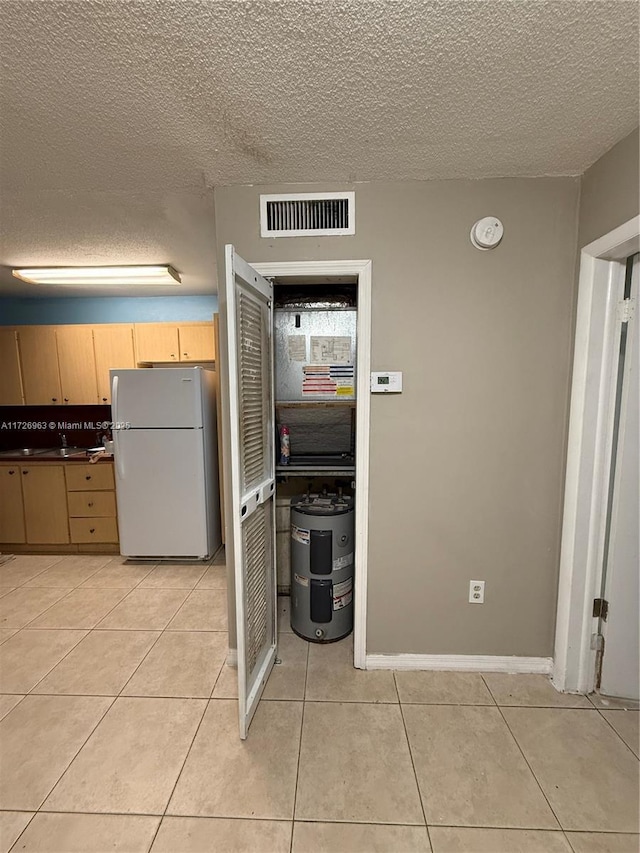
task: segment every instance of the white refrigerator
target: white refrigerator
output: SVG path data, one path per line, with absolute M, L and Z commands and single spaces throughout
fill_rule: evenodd
M 221 544 L 221 533 L 216 414 L 216 373 L 198 366 L 173 368 L 111 369 L 112 411 L 117 507 L 121 555 L 139 558 L 200 559 L 212 556 Z

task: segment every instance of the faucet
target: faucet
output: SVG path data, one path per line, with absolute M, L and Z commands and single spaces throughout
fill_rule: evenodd
M 61 434 L 60 439 L 61 437 L 61 446 L 64 448 L 68 447 L 67 446 L 67 439 L 66 434 Z

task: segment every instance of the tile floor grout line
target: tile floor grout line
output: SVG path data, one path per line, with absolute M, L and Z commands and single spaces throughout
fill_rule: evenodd
M 604 715 L 603 710 L 613 711 L 627 713 L 634 713 L 634 710 L 630 711 L 626 709 L 604 709 L 596 708 L 596 710 L 605 722 L 612 730 L 618 738 L 631 753 L 636 759 L 640 761 L 640 755 L 634 752 L 633 748 L 629 746 L 612 724 Z M 640 711 L 635 711 L 635 713 L 640 713 Z
M 95 628 L 99 628 L 101 624 L 116 608 L 124 603 L 129 597 L 133 592 L 137 590 L 137 586 L 135 589 L 129 590 L 125 596 L 121 599 L 115 607 L 98 622 Z M 170 618 L 169 621 L 174 618 L 180 608 L 186 599 L 186 597 L 180 606 L 179 604 L 178 610 L 176 610 Z M 164 631 L 168 624 L 163 628 L 156 628 L 155 630 L 158 630 Z M 112 630 L 128 630 L 128 628 L 117 628 Z M 141 628 L 140 630 L 154 630 L 155 629 L 150 628 Z M 153 591 L 168 591 L 166 590 L 157 590 L 157 589 Z M 169 590 L 174 592 L 177 590 Z M 105 630 L 110 630 L 106 628 Z
M 112 698 L 110 702 L 89 733 L 75 753 L 61 774 L 45 796 L 38 807 L 34 812 L 39 813 L 44 804 L 53 791 L 61 781 L 82 750 L 93 735 L 100 724 L 104 719 L 115 703 L 116 699 Z M 102 698 L 110 698 L 112 697 L 99 697 Z
M 130 676 L 125 682 L 118 693 L 116 698 L 155 698 L 153 697 L 123 697 L 123 692 L 131 680 L 133 678 L 148 656 L 160 640 L 164 633 L 164 630 L 160 630 L 157 637 L 133 671 Z M 157 697 L 160 698 L 171 698 L 169 697 Z
M 293 843 L 296 814 L 301 756 L 301 751 L 306 704 L 306 689 L 309 658 L 309 645 L 307 648 L 307 657 L 305 671 L 305 676 L 302 703 L 302 710 L 297 762 L 293 805 L 291 821 L 291 833 L 290 838 L 289 853 L 293 852 Z
M 403 705 L 400 699 L 399 691 L 396 679 L 396 672 L 392 671 L 393 680 L 398 700 L 398 704 L 408 749 L 421 809 L 423 815 L 424 823 L 426 830 L 429 847 L 432 852 L 434 848 L 432 844 L 424 801 L 418 778 L 409 736 L 404 716 Z
M 169 619 L 164 628 L 160 629 L 155 629 L 160 631 L 159 635 L 156 640 L 145 655 L 123 687 L 118 695 L 120 697 L 128 684 L 135 675 L 148 656 L 164 635 L 169 629 L 168 627 L 170 623 L 188 599 L 189 595 L 183 602 Z M 194 632 L 183 630 L 184 631 L 176 630 L 170 633 L 192 633 Z M 138 697 L 141 698 L 184 698 L 182 697 Z M 183 697 L 186 698 L 203 698 L 207 700 L 211 698 L 211 694 L 207 697 Z M 200 633 L 227 633 L 229 632 L 197 632 Z M 217 682 L 220 672 L 216 678 L 216 682 Z
M 25 696 L 30 695 L 39 695 L 37 694 L 33 694 L 33 690 L 67 657 L 85 638 L 91 632 L 86 629 L 66 629 L 69 630 L 77 630 L 85 632 L 83 636 L 66 652 L 60 660 L 56 661 L 48 671 L 32 686 L 30 690 L 25 691 Z M 43 630 L 57 630 L 55 629 L 40 629 Z M 13 636 L 16 636 L 21 632 L 19 631 Z
M 563 835 L 569 846 L 570 850 L 574 853 L 578 853 L 576 850 L 567 834 L 567 831 L 563 830 Z
M 40 628 L 44 630 L 86 630 L 91 631 L 95 629 L 96 625 L 88 628 L 67 626 L 62 629 L 49 626 L 36 626 L 36 629 Z M 32 622 L 35 621 L 43 616 L 51 609 L 65 600 L 68 596 L 77 591 L 80 587 L 76 587 L 71 589 L 68 594 L 64 596 L 56 602 L 49 608 L 35 618 Z M 107 613 L 100 617 L 97 624 L 109 615 L 126 597 L 125 594 Z M 25 628 L 29 627 L 32 623 L 28 623 Z
M 143 632 L 168 631 L 172 634 L 176 633 L 217 633 L 224 634 L 228 632 L 221 629 L 214 630 L 206 629 L 190 629 L 182 628 L 178 629 L 166 628 L 139 628 L 125 627 L 113 628 L 103 627 L 99 624 L 92 628 L 48 628 L 37 626 L 12 629 L 14 633 L 0 644 L 1 645 L 8 641 L 17 633 L 24 630 L 33 631 L 43 631 L 47 630 L 66 631 L 80 630 L 91 631 L 116 632 L 120 631 L 127 632 Z
M 132 587 L 126 587 L 127 591 L 130 592 L 137 588 L 143 581 L 153 570 L 156 566 L 156 564 L 153 564 L 147 573 Z M 101 589 L 120 588 L 124 587 L 110 587 L 87 587 L 86 588 L 97 589 Z M 92 579 L 95 575 L 93 575 L 85 581 L 80 585 L 83 589 L 86 582 Z M 111 561 L 104 566 L 98 571 L 101 571 L 109 566 L 112 561 Z M 139 563 L 137 564 L 130 564 L 129 568 L 130 567 L 144 565 Z M 113 564 L 126 567 L 126 563 L 122 563 L 118 564 Z
M 31 817 L 10 848 L 8 848 L 7 853 L 12 853 L 12 851 L 17 851 L 18 849 L 17 845 L 20 840 L 39 812 L 37 810 L 33 812 Z
M 92 628 L 68 628 L 64 629 L 48 628 L 30 629 L 33 630 L 77 630 L 86 631 L 85 635 L 42 677 L 31 689 L 27 695 L 31 695 L 38 685 L 42 682 L 44 678 L 48 677 L 58 665 L 62 663 L 71 652 L 75 650 L 80 643 L 96 630 L 96 625 Z M 124 600 L 124 596 L 103 618 L 104 618 Z M 67 694 L 33 694 L 36 695 L 69 695 Z
M 291 829 L 289 849 L 289 853 L 293 852 L 293 845 L 296 814 L 301 754 L 301 750 L 306 702 L 306 693 L 309 661 L 310 643 L 306 643 L 306 656 L 304 681 L 302 695 L 302 710 L 300 734 L 298 748 L 298 753 L 294 791 L 294 797 L 291 822 Z M 281 631 L 277 630 L 277 637 L 279 640 Z M 276 628 L 278 628 L 277 623 L 276 619 Z
M 74 588 L 60 587 L 34 587 L 26 588 L 27 589 L 61 589 L 65 590 L 64 594 L 59 598 L 46 607 L 40 612 L 26 623 L 17 629 L 19 631 L 29 627 L 30 624 L 44 614 L 54 606 L 65 598 L 66 598 L 69 593 L 73 592 Z M 4 627 L 13 628 L 14 626 L 3 626 Z M 22 590 L 22 587 L 17 588 Z
M 1 723 L 8 715 L 20 705 L 29 694 L 19 694 L 21 693 L 14 694 L 0 693 L 0 696 L 22 696 L 19 700 L 0 720 Z M 0 807 L 0 812 L 5 810 Z
M 85 810 L 69 811 L 55 809 L 42 809 L 34 814 L 47 814 L 70 815 L 128 817 L 142 817 L 163 819 L 162 813 L 142 812 L 107 811 L 89 811 Z M 290 823 L 289 819 L 279 818 L 245 817 L 228 815 L 223 817 L 216 817 L 208 815 L 188 814 L 181 814 L 177 815 L 169 814 L 165 817 L 180 819 L 186 818 L 190 820 L 218 820 L 241 821 L 270 822 Z M 29 813 L 33 811 L 32 809 L 0 809 L 0 813 L 7 812 Z
M 41 573 L 28 580 L 22 586 L 26 588 L 57 588 L 55 587 L 42 587 L 37 584 L 33 584 L 33 587 L 25 586 L 45 573 L 56 567 L 61 562 L 63 562 L 64 558 L 48 567 Z M 104 565 L 99 567 L 80 583 L 74 586 L 72 585 L 71 589 L 77 589 L 84 583 L 90 579 L 109 564 L 110 560 L 108 560 Z M 85 559 L 78 554 L 64 555 L 70 557 L 78 557 L 81 559 Z M 100 556 L 98 555 L 86 555 L 90 559 Z M 67 588 L 63 586 L 62 588 Z
M 210 700 L 204 700 L 204 706 L 200 721 L 199 721 L 190 744 L 186 751 L 185 756 L 168 797 L 157 828 L 149 847 L 150 852 L 166 816 L 169 805 L 177 786 L 202 724 L 205 716 L 209 707 Z
M 140 585 L 149 575 L 156 568 L 158 564 L 155 563 L 151 565 L 149 570 L 138 582 L 132 589 L 137 589 Z M 147 563 L 131 563 L 130 566 L 136 565 L 141 566 L 147 566 Z M 126 565 L 126 561 L 125 563 L 120 565 Z
M 226 653 L 223 659 L 222 664 L 215 679 L 208 699 L 212 701 L 214 692 L 225 666 L 226 666 L 230 651 L 229 645 L 228 634 L 229 633 L 227 630 L 227 636 Z M 235 669 L 237 670 L 237 666 Z
M 67 591 L 58 599 L 35 616 L 24 625 L 17 629 L 22 630 L 28 627 L 35 621 L 44 615 L 55 606 L 66 599 L 72 592 L 79 588 L 79 585 L 67 587 L 66 586 L 56 587 L 45 586 L 43 587 L 36 585 L 30 587 L 26 585 L 37 577 L 55 567 L 56 564 L 54 563 L 32 578 L 12 591 L 16 591 L 19 589 L 59 589 Z M 89 576 L 88 580 L 105 566 L 102 566 Z M 57 630 L 53 628 L 48 629 L 44 626 L 39 626 L 43 629 L 50 630 Z M 66 630 L 89 630 L 87 629 L 79 629 L 69 628 Z M 63 562 L 61 560 L 57 562 Z
M 508 826 L 477 824 L 449 824 L 431 824 L 431 828 L 494 830 L 520 832 L 540 832 L 556 834 L 587 833 L 593 835 L 607 836 L 628 835 L 640 837 L 638 832 L 614 830 L 543 829 L 538 826 Z M 85 810 L 67 811 L 57 808 L 42 808 L 38 810 L 24 808 L 0 809 L 0 813 L 43 814 L 130 817 L 163 818 L 162 814 L 158 812 L 91 811 Z M 379 826 L 424 828 L 425 824 L 351 819 L 341 820 L 326 818 L 320 821 L 316 818 L 296 818 L 295 822 L 312 824 L 320 822 L 335 825 Z M 290 823 L 291 819 L 284 818 L 252 817 L 233 815 L 216 816 L 184 813 L 186 814 L 166 814 L 165 817 L 171 818 L 208 821 L 216 820 Z
M 21 584 L 17 584 L 13 589 L 21 588 L 34 579 L 51 568 L 64 559 L 64 556 L 74 556 L 72 555 L 62 555 L 56 562 L 52 563 L 41 570 L 26 580 Z M 23 556 L 49 556 L 45 555 L 34 554 L 32 555 L 26 554 Z M 11 562 L 4 565 L 12 565 Z M 17 557 L 23 555 L 15 555 L 17 559 Z
M 515 735 L 512 730 L 502 710 L 501 706 L 496 706 L 508 730 L 524 760 L 532 775 L 547 804 L 557 823 L 559 828 L 564 831 L 564 827 L 562 825 L 555 810 L 552 806 L 540 782 Z

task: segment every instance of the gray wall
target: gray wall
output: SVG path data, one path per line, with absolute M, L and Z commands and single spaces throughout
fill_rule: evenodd
M 302 190 L 303 186 L 219 188 L 215 191 L 218 259 L 229 241 L 247 261 L 365 258 L 373 260 L 372 370 L 404 370 L 404 394 L 372 397 L 369 523 L 368 653 L 551 655 L 553 642 L 568 401 L 579 180 L 572 178 L 358 184 L 355 237 L 264 240 L 259 237 L 258 193 Z M 473 222 L 484 215 L 500 216 L 506 229 L 503 243 L 493 252 L 480 252 L 471 246 L 468 235 Z M 469 579 L 486 580 L 486 604 L 467 604 Z M 313 190 L 346 188 L 314 185 Z
M 582 179 L 579 226 L 578 249 L 609 232 L 638 214 L 640 210 L 639 198 L 640 190 L 639 165 L 639 131 L 636 129 L 607 152 L 584 173 Z

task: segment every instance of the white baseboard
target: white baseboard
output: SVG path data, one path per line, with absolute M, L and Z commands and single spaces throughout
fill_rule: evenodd
M 428 670 L 473 671 L 516 673 L 530 673 L 551 674 L 553 670 L 553 658 L 508 656 L 474 655 L 464 655 L 378 654 L 366 654 L 366 669 L 409 670 Z
M 236 668 L 238 664 L 237 649 L 228 649 L 228 653 L 226 659 L 226 665 L 231 667 Z

